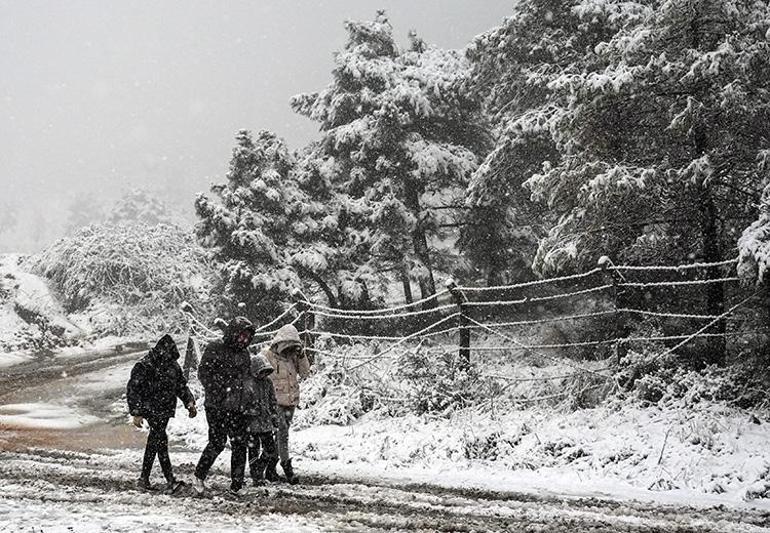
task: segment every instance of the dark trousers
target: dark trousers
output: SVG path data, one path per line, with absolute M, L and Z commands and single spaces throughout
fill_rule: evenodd
M 265 432 L 261 433 L 249 433 L 247 443 L 249 468 L 252 479 L 256 481 L 264 477 L 264 470 L 268 460 L 277 456 L 276 451 L 276 447 L 272 432 Z
M 168 449 L 168 440 L 166 429 L 170 417 L 148 417 L 147 419 L 150 429 L 147 441 L 143 460 L 142 473 L 143 478 L 149 479 L 156 455 L 157 455 L 163 474 L 168 482 L 174 479 Z
M 277 410 L 278 414 L 277 437 L 277 445 L 279 457 L 282 463 L 290 459 L 289 446 L 289 432 L 295 410 L 295 406 L 283 406 L 279 405 Z
M 195 476 L 204 481 L 211 467 L 220 453 L 224 450 L 226 443 L 229 437 L 231 448 L 231 488 L 240 489 L 243 484 L 246 456 L 245 428 L 246 424 L 244 415 L 239 412 L 215 409 L 206 409 L 206 415 L 208 426 L 208 443 L 201 456 L 195 470 Z

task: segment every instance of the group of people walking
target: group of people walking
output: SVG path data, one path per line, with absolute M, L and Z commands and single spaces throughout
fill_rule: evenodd
M 255 328 L 246 318 L 236 317 L 225 329 L 222 340 L 210 343 L 204 351 L 198 370 L 198 377 L 204 389 L 204 407 L 208 428 L 208 442 L 195 468 L 193 487 L 200 495 L 207 491 L 205 481 L 212 466 L 229 441 L 231 449 L 231 491 L 236 493 L 243 488 L 247 462 L 252 480 L 255 485 L 282 480 L 277 471 L 279 460 L 286 480 L 292 483 L 298 482 L 289 452 L 289 429 L 300 398 L 299 380 L 309 376 L 310 366 L 297 329 L 291 325 L 281 327 L 268 347 L 252 356 L 248 349 L 255 335 Z M 140 427 L 147 421 L 149 430 L 138 488 L 151 489 L 150 474 L 156 455 L 167 482 L 167 490 L 174 491 L 182 484 L 174 477 L 168 453 L 167 423 L 175 413 L 177 397 L 188 410 L 190 418 L 197 415 L 195 399 L 188 386 L 178 361 L 180 354 L 172 338 L 166 334 L 149 353 L 133 367 L 127 388 L 127 400 L 134 424 Z

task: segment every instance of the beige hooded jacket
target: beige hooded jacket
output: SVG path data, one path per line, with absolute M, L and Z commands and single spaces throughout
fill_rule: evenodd
M 300 394 L 299 380 L 307 377 L 310 372 L 309 362 L 303 351 L 301 357 L 281 355 L 288 346 L 303 346 L 297 329 L 292 325 L 285 325 L 278 330 L 269 348 L 264 349 L 262 353 L 268 360 L 275 371 L 270 376 L 274 385 L 278 406 L 295 407 L 299 404 Z

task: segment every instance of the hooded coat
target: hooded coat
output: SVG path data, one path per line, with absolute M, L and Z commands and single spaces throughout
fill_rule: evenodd
M 194 401 L 194 397 L 188 387 L 182 371 L 177 361 L 180 355 L 175 343 L 170 335 L 164 335 L 150 352 L 133 366 L 127 386 L 127 399 L 130 415 L 148 418 L 173 417 L 176 409 L 176 401 L 178 397 L 186 407 Z
M 247 346 L 238 346 L 237 339 L 242 332 L 247 331 L 253 336 L 255 329 L 251 322 L 243 317 L 235 317 L 225 329 L 222 340 L 213 342 L 207 346 L 201 359 L 198 371 L 198 377 L 204 389 L 205 395 L 204 405 L 206 409 L 240 411 L 242 407 L 242 398 L 244 378 L 250 367 L 250 357 Z
M 273 384 L 269 376 L 274 371 L 268 360 L 262 355 L 256 355 L 251 357 L 251 367 L 244 381 L 243 402 L 242 411 L 248 418 L 247 427 L 249 433 L 261 433 L 272 432 L 277 423 L 277 402 Z
M 275 370 L 270 376 L 273 382 L 278 405 L 288 407 L 295 407 L 299 404 L 300 394 L 299 379 L 308 377 L 310 370 L 310 366 L 307 358 L 303 352 L 301 356 L 285 356 L 284 349 L 290 346 L 302 346 L 299 333 L 295 327 L 289 324 L 282 327 L 278 330 L 269 348 L 263 349 L 263 354 Z

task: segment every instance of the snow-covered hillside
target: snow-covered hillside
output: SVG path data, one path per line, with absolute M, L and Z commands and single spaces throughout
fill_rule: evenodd
M 4 354 L 1 352 L 10 352 L 43 350 L 71 344 L 88 336 L 89 330 L 70 321 L 46 280 L 24 270 L 21 265 L 25 257 L 18 254 L 0 254 L 0 365 L 9 364 L 19 360 L 19 355 Z

